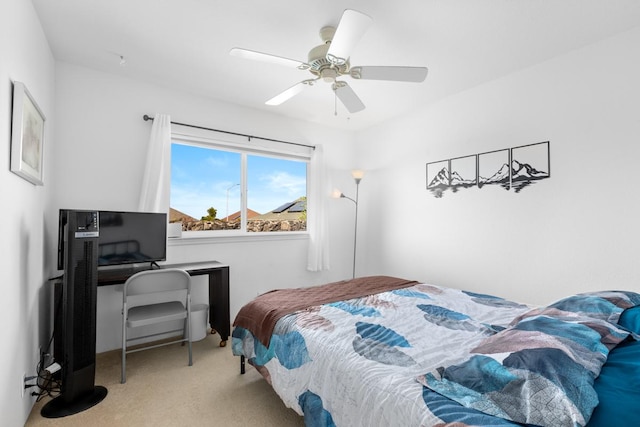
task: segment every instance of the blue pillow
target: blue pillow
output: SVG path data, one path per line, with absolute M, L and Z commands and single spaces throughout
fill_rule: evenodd
M 640 305 L 625 310 L 620 317 L 618 324 L 624 328 L 636 334 L 640 334 Z
M 612 425 L 625 426 L 640 426 L 640 411 L 638 411 L 638 402 L 640 402 L 640 341 L 628 340 L 619 345 L 609 353 L 607 363 L 603 366 L 599 376 L 595 381 L 594 386 L 599 398 L 599 403 L 589 420 L 588 427 L 608 427 Z M 634 312 L 640 314 L 640 309 Z M 640 319 L 636 314 L 636 320 Z

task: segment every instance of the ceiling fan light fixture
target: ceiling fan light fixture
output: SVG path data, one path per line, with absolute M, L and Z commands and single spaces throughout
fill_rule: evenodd
M 334 82 L 335 80 L 338 76 L 338 72 L 335 68 L 330 67 L 326 68 L 325 68 L 320 71 L 320 76 L 325 82 L 330 83 Z

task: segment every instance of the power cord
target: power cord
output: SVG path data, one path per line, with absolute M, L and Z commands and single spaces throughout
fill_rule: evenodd
M 55 326 L 50 338 L 44 351 L 41 350 L 40 359 L 36 367 L 37 376 L 27 377 L 26 380 L 29 381 L 36 379 L 36 384 L 25 384 L 25 388 L 38 387 L 39 391 L 32 391 L 31 395 L 36 397 L 36 403 L 46 396 L 52 397 L 57 397 L 61 392 L 61 382 L 58 375 L 57 377 L 55 373 L 62 369 L 59 363 L 52 363 L 45 368 L 45 364 L 47 359 L 51 354 L 47 352 L 50 351 L 55 334 Z M 54 309 L 57 313 L 60 309 L 62 304 L 62 298 L 61 296 L 55 304 Z
M 53 375 L 61 369 L 60 365 L 56 362 L 44 369 L 42 364 L 47 354 L 42 352 L 41 359 L 36 368 L 37 376 L 27 377 L 27 380 L 37 379 L 35 384 L 28 384 L 24 386 L 27 388 L 37 386 L 39 390 L 31 392 L 31 395 L 36 397 L 36 403 L 46 396 L 54 398 L 60 394 L 61 390 L 61 382 Z

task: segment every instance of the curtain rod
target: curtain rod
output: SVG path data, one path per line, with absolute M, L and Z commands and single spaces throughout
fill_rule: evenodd
M 171 124 L 189 127 L 199 129 L 217 132 L 233 135 L 247 137 L 249 141 L 253 138 L 268 141 L 282 143 L 292 145 L 300 146 L 310 148 L 315 150 L 315 146 L 279 140 L 245 134 L 222 130 L 204 127 L 200 126 L 171 121 Z M 154 120 L 154 117 L 145 114 L 143 117 L 144 121 Z

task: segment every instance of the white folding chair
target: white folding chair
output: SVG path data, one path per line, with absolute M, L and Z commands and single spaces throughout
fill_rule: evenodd
M 187 343 L 189 356 L 189 366 L 192 366 L 191 321 L 191 278 L 184 270 L 168 268 L 144 271 L 134 274 L 125 282 L 123 292 L 122 323 L 122 356 L 121 383 L 126 383 L 126 354 L 177 343 Z M 128 333 L 132 329 L 170 322 L 174 323 L 179 320 L 184 320 L 184 327 L 180 329 L 165 330 L 141 336 L 137 335 L 133 338 L 129 338 Z M 156 343 L 146 346 L 137 346 L 129 351 L 127 343 L 145 338 L 173 333 L 182 331 L 182 338 L 168 342 Z

